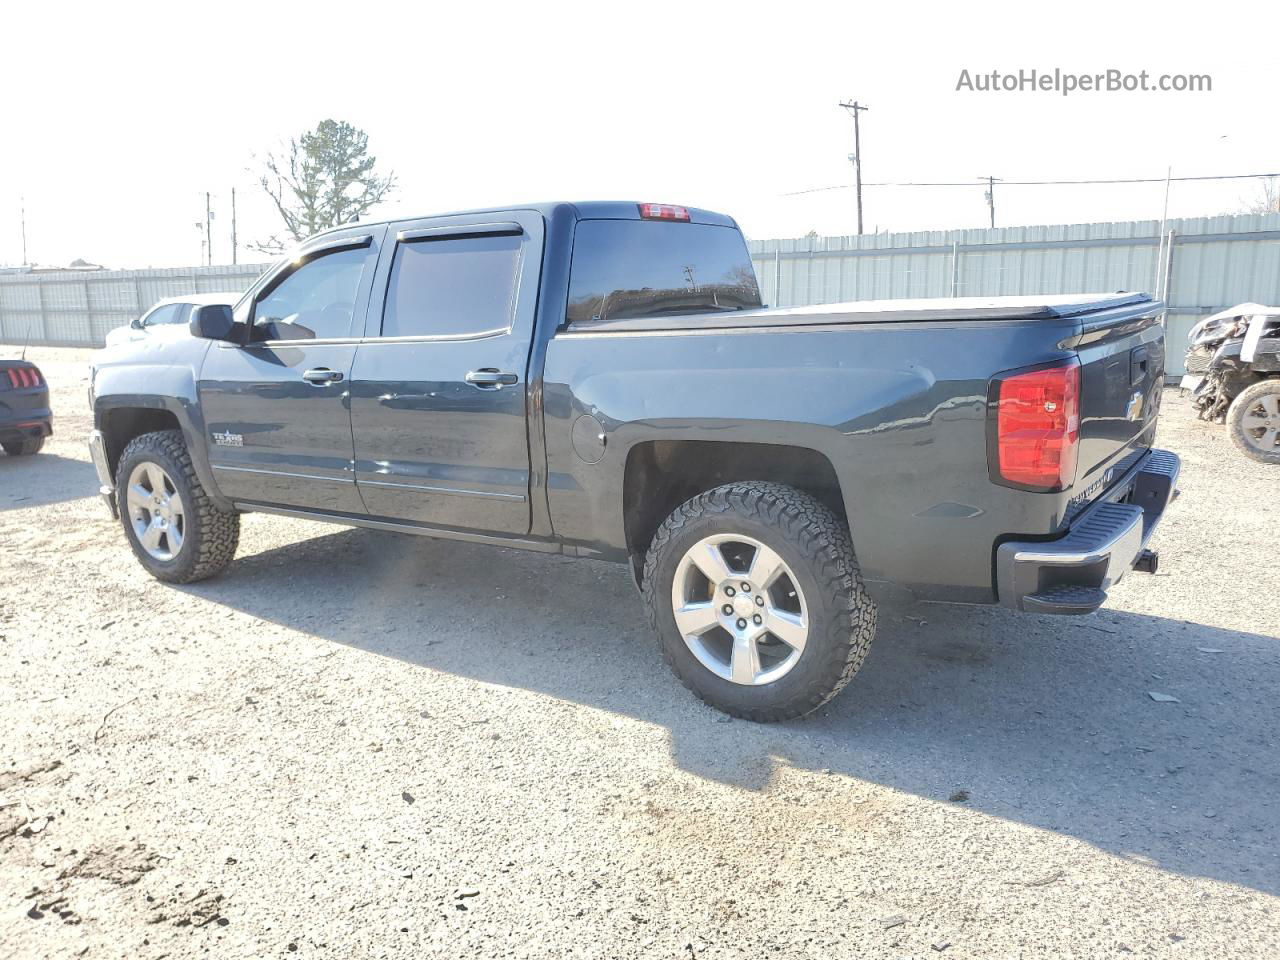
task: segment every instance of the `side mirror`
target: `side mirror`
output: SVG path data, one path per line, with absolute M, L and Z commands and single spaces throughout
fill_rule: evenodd
M 131 320 L 130 325 L 131 329 L 139 330 L 143 329 L 143 323 L 141 317 L 136 317 Z
M 233 335 L 234 321 L 232 308 L 225 304 L 207 304 L 195 306 L 188 324 L 190 334 L 194 337 L 213 340 L 230 341 L 235 339 Z

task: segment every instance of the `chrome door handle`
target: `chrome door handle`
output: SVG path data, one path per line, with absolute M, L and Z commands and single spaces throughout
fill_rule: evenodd
M 505 385 L 512 385 L 517 383 L 519 379 L 517 374 L 499 371 L 495 368 L 484 368 L 479 370 L 469 371 L 465 377 L 466 382 L 482 389 L 497 389 Z
M 328 383 L 342 381 L 345 375 L 341 372 L 332 370 L 328 368 L 316 368 L 305 371 L 302 376 L 303 379 L 313 384 L 322 385 Z

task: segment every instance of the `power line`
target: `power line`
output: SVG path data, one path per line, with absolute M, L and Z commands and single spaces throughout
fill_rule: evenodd
M 1083 185 L 1131 184 L 1245 179 L 1280 177 L 1280 172 L 1268 173 L 1174 177 L 1094 179 L 1054 180 L 1000 181 L 1003 185 L 1010 186 Z M 954 182 L 880 182 L 862 183 L 861 187 L 973 187 L 973 180 Z M 852 184 L 842 184 L 782 193 L 782 197 L 854 188 Z

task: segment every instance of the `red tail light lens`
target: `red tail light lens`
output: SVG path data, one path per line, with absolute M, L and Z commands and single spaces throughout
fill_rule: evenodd
M 668 220 L 690 222 L 690 214 L 685 207 L 651 203 L 642 203 L 638 205 L 641 219 Z
M 39 372 L 34 368 L 17 367 L 7 369 L 7 373 L 10 384 L 13 388 L 20 389 L 39 386 L 42 382 Z
M 1066 363 L 1030 371 L 1002 374 L 992 381 L 990 398 L 993 403 L 994 435 L 989 457 L 992 461 L 992 479 L 1007 485 L 1042 491 L 1062 490 L 1071 486 L 1075 478 L 1079 443 L 1080 363 L 1073 359 Z

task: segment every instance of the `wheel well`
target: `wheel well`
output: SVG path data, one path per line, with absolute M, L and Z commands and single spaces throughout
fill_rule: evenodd
M 752 443 L 666 440 L 641 443 L 630 450 L 625 469 L 623 499 L 626 539 L 637 582 L 641 580 L 644 556 L 660 524 L 681 504 L 703 492 L 728 483 L 751 480 L 782 483 L 809 493 L 834 512 L 841 521 L 848 524 L 843 498 L 834 467 L 825 455 L 808 448 Z
M 129 443 L 137 437 L 146 433 L 175 429 L 180 429 L 181 425 L 175 415 L 167 410 L 151 408 L 119 408 L 106 411 L 102 417 L 102 428 L 105 450 L 111 472 L 114 476 L 121 455 Z

